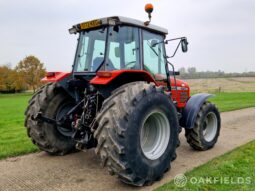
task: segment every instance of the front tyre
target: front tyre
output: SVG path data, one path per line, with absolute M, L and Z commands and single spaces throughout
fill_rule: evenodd
M 187 141 L 193 149 L 202 151 L 210 149 L 215 145 L 218 139 L 220 133 L 221 123 L 220 113 L 219 112 L 215 105 L 209 102 L 205 102 L 202 106 L 198 114 L 196 119 L 194 128 L 192 129 L 185 129 L 185 134 Z
M 133 82 L 117 89 L 113 93 L 111 97 L 106 100 L 103 104 L 101 112 L 97 116 L 98 127 L 94 135 L 98 142 L 96 153 L 100 155 L 103 165 L 107 166 L 110 174 L 117 175 L 120 180 L 131 185 L 140 186 L 151 184 L 155 181 L 159 180 L 170 167 L 170 162 L 175 156 L 175 152 L 177 144 L 178 134 L 178 125 L 177 112 L 170 96 L 165 93 L 163 89 L 152 84 L 148 84 L 144 82 Z

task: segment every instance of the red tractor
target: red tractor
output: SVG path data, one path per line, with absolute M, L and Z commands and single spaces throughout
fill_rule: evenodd
M 215 105 L 206 100 L 213 95 L 207 94 L 199 94 L 191 96 L 188 84 L 175 78 L 178 74 L 166 56 L 165 44 L 173 40 L 178 40 L 179 43 L 173 57 L 180 46 L 185 53 L 188 43 L 185 37 L 169 40 L 165 40 L 168 30 L 151 24 L 150 21 L 144 22 L 128 18 L 114 16 L 91 21 L 75 25 L 68 31 L 72 34 L 79 34 L 78 42 L 72 73 L 49 72 L 43 81 L 48 83 L 39 89 L 33 96 L 25 113 L 26 117 L 25 124 L 29 136 L 40 149 L 52 155 L 63 155 L 74 151 L 95 148 L 96 154 L 100 155 L 103 166 L 107 166 L 111 175 L 115 175 L 122 181 L 128 184 L 139 186 L 148 185 L 162 178 L 164 172 L 170 169 L 170 164 L 176 157 L 176 149 L 180 144 L 178 136 L 183 127 L 187 141 L 194 149 L 203 151 L 212 148 L 217 141 L 220 131 L 221 121 L 219 112 Z M 149 19 L 153 7 L 149 5 L 145 8 L 149 14 Z

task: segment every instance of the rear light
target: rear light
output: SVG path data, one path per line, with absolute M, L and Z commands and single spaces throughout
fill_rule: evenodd
M 55 72 L 47 72 L 46 77 L 55 77 Z
M 97 71 L 97 76 L 100 77 L 108 78 L 112 77 L 112 73 L 107 71 L 99 71 L 98 73 Z

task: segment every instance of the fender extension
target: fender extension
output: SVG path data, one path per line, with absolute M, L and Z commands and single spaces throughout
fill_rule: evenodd
M 209 98 L 215 96 L 211 94 L 202 93 L 200 94 L 196 94 L 190 97 L 190 98 L 187 103 L 185 108 L 184 109 L 182 113 L 182 118 L 181 116 L 180 123 L 181 127 L 183 127 L 187 129 L 192 129 L 194 126 L 195 120 L 200 109 L 204 102 Z

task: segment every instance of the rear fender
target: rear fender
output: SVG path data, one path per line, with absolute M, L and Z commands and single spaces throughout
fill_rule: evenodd
M 199 112 L 201 107 L 205 101 L 209 98 L 215 96 L 211 94 L 201 93 L 202 94 L 197 94 L 192 96 L 188 101 L 185 108 L 184 109 L 182 113 L 182 116 L 180 120 L 180 125 L 185 128 L 188 129 L 192 129 L 194 126 L 195 121 L 198 113 Z
M 156 83 L 154 79 L 149 72 L 148 72 L 141 70 L 117 70 L 113 71 L 101 71 L 97 72 L 97 76 L 93 78 L 90 82 L 90 84 L 95 85 L 108 85 L 114 83 L 123 84 L 135 81 L 144 81 Z
M 46 83 L 57 83 L 60 88 L 61 86 L 62 90 L 63 90 L 77 101 L 78 101 L 74 91 L 70 91 L 68 83 L 72 78 L 72 76 L 70 72 L 69 73 L 65 72 L 47 72 L 47 74 L 41 81 L 41 82 Z
M 70 71 L 69 73 L 65 72 L 47 72 L 46 78 L 45 76 L 41 81 L 45 83 L 54 82 L 59 82 L 66 78 L 67 78 L 71 75 Z

